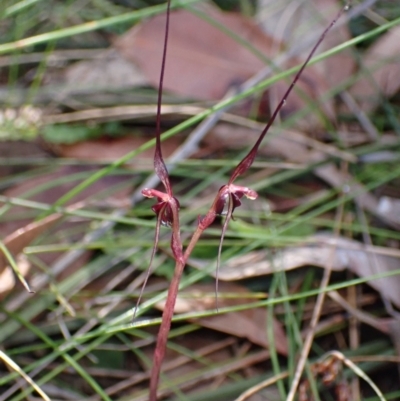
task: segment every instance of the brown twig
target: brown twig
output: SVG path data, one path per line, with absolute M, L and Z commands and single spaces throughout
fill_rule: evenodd
M 306 363 L 314 338 L 317 326 L 326 295 L 325 291 L 321 291 L 318 296 L 315 305 L 308 332 L 297 364 L 295 373 L 286 401 L 293 401 L 295 397 Z M 336 247 L 332 245 L 331 252 L 331 256 L 324 272 L 320 287 L 323 290 L 328 286 L 331 275 L 333 265 L 335 256 Z M 340 233 L 341 225 L 343 218 L 344 203 L 342 201 L 338 208 L 336 217 L 335 236 L 338 237 Z

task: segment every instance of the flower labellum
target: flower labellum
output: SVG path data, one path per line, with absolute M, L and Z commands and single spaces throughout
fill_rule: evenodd
M 173 222 L 173 213 L 172 209 L 176 204 L 179 210 L 180 206 L 179 202 L 176 198 L 169 195 L 163 192 L 154 189 L 144 188 L 142 191 L 142 195 L 148 198 L 152 198 L 156 197 L 158 202 L 151 208 L 160 220 L 161 225 L 166 226 L 172 226 Z M 174 206 L 171 205 L 174 204 Z
M 228 200 L 231 199 L 232 205 L 232 214 L 235 209 L 241 205 L 241 199 L 244 195 L 247 199 L 255 200 L 258 196 L 257 192 L 247 187 L 240 186 L 233 184 L 229 184 L 223 186 L 220 188 L 215 206 L 215 211 L 217 215 L 223 215 L 227 213 L 224 210 Z

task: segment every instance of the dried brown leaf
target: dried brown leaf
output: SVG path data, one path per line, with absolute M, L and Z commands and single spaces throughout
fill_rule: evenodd
M 400 269 L 400 252 L 390 249 L 372 246 L 366 246 L 357 241 L 344 238 L 336 239 L 332 236 L 318 235 L 308 238 L 307 245 L 296 246 L 285 248 L 275 254 L 269 251 L 256 251 L 230 260 L 222 265 L 219 272 L 219 279 L 229 281 L 270 274 L 277 271 L 284 271 L 306 266 L 315 266 L 323 268 L 331 264 L 333 270 L 339 270 L 349 269 L 360 277 L 366 277 Z M 400 307 L 400 274 L 387 278 L 383 278 L 367 282 L 374 288 L 397 306 Z M 334 260 L 330 261 L 333 246 L 335 250 Z M 201 263 L 195 265 L 201 268 Z
M 24 277 L 28 272 L 31 266 L 28 262 L 21 254 L 24 248 L 30 244 L 34 240 L 43 233 L 48 230 L 64 216 L 60 213 L 54 213 L 36 222 L 33 222 L 23 227 L 8 235 L 3 241 L 5 246 L 11 254 L 16 258 L 19 271 Z M 13 288 L 15 284 L 15 280 L 11 269 L 8 265 L 8 260 L 4 254 L 0 251 L 0 294 L 3 296 Z M 76 209 L 82 207 L 84 203 L 80 202 L 69 207 L 70 210 Z
M 311 0 L 299 2 L 284 0 L 278 3 L 273 0 L 261 0 L 256 17 L 262 28 L 266 32 L 278 42 L 284 42 L 288 49 L 308 47 L 315 41 L 316 32 L 322 32 L 331 19 L 339 10 L 341 6 L 336 0 Z M 309 84 L 306 92 L 313 99 L 319 98 L 330 89 L 347 79 L 355 68 L 355 62 L 350 50 L 345 50 L 319 62 L 306 70 L 303 79 L 303 91 L 305 82 Z M 338 24 L 326 37 L 318 49 L 317 54 L 325 51 L 348 40 L 351 36 L 347 25 Z M 308 131 L 322 126 L 323 122 L 319 120 L 315 112 L 300 121 L 302 122 L 296 126 Z M 284 112 L 289 114 L 300 109 L 304 104 L 304 99 L 295 93 Z M 318 106 L 333 121 L 336 115 L 332 99 L 317 102 Z M 281 82 L 278 86 L 280 92 L 284 90 L 285 85 Z
M 314 170 L 314 173 L 334 188 L 340 188 L 356 195 L 355 200 L 360 207 L 368 211 L 382 220 L 389 226 L 399 230 L 400 226 L 398 222 L 398 218 L 392 219 L 385 209 L 379 208 L 379 199 L 372 193 L 367 190 L 363 185 L 359 183 L 349 174 L 344 173 L 337 167 L 333 164 L 326 164 L 319 167 Z M 315 161 L 320 160 L 321 155 L 315 153 L 313 160 Z
M 337 13 L 342 5 L 336 0 L 309 0 L 296 3 L 290 0 L 286 0 L 280 1 L 278 5 L 275 0 L 261 0 L 260 3 L 259 11 L 256 17 L 265 32 L 272 36 L 279 42 L 283 41 L 290 49 L 294 46 L 300 48 L 305 44 L 313 40 L 315 33 L 318 29 L 323 30 L 329 22 L 333 15 Z M 355 67 L 355 62 L 350 50 L 344 50 L 318 63 L 315 67 L 321 74 L 329 85 L 334 86 L 346 79 L 350 76 Z M 351 37 L 347 24 L 338 24 L 326 37 L 317 51 L 317 54 L 343 43 Z
M 392 198 L 393 197 L 382 196 L 379 200 L 378 207 L 377 205 L 377 210 L 380 215 L 384 216 L 389 220 L 391 220 L 395 222 L 400 225 L 400 199 Z
M 0 266 L 0 300 L 4 298 L 14 287 L 17 281 L 16 276 L 13 271 L 11 267 L 4 267 L 4 260 L 2 260 L 2 266 Z M 17 254 L 16 261 L 20 273 L 24 278 L 28 274 L 31 266 L 28 260 L 21 254 Z M 1 253 L 1 258 L 4 259 L 4 257 Z
M 400 358 L 400 320 L 398 317 L 396 318 L 389 319 L 387 323 L 389 327 L 390 333 L 394 345 L 395 347 L 396 353 Z
M 17 255 L 29 244 L 36 238 L 56 223 L 63 215 L 59 213 L 55 213 L 39 221 L 31 223 L 19 229 L 7 236 L 4 240 L 4 244 L 13 255 Z M 8 263 L 4 256 L 1 253 L 0 258 L 0 272 Z
M 274 58 L 281 45 L 263 32 L 253 21 L 238 13 L 223 13 L 210 6 L 207 9 L 207 17 L 231 31 L 252 45 L 263 56 L 259 57 L 224 32 L 208 22 L 186 10 L 180 10 L 171 14 L 171 27 L 166 74 L 164 84 L 165 88 L 175 93 L 197 99 L 214 100 L 222 98 L 228 89 L 245 81 L 266 66 L 266 62 L 261 57 Z M 116 46 L 125 57 L 136 63 L 154 86 L 158 85 L 158 79 L 163 31 L 162 16 L 158 16 L 131 30 L 116 42 Z M 328 88 L 326 82 L 314 67 L 309 67 L 298 82 L 298 89 L 313 99 L 317 98 Z M 305 99 L 297 93 L 293 93 L 282 111 L 282 116 L 289 115 L 304 107 L 306 103 Z M 275 86 L 273 98 L 266 97 L 266 103 L 275 104 L 274 98 L 282 95 L 287 88 L 287 83 L 280 83 Z M 333 110 L 329 101 L 322 105 L 325 114 L 334 119 Z M 299 60 L 290 59 L 286 67 L 299 64 Z M 267 108 L 261 107 L 259 111 L 263 114 L 270 114 L 269 105 Z
M 120 138 L 105 138 L 93 140 L 89 140 L 69 145 L 58 145 L 53 149 L 57 154 L 63 157 L 103 162 L 111 162 L 120 158 L 126 154 L 128 150 L 132 150 L 136 149 L 148 141 L 147 137 L 127 136 Z M 153 164 L 152 160 L 154 153 L 154 149 L 148 149 L 127 163 L 130 167 L 136 167 L 142 169 L 145 167 L 150 168 Z M 167 158 L 181 145 L 181 140 L 173 136 L 163 143 L 163 152 Z
M 363 75 L 351 88 L 350 92 L 360 104 L 364 111 L 370 112 L 380 105 L 382 96 L 390 97 L 397 93 L 400 88 L 400 81 L 398 78 L 400 74 L 400 27 L 398 26 L 388 31 L 373 44 L 362 57 L 362 68 L 366 71 Z
M 93 60 L 87 60 L 74 63 L 65 70 L 65 81 L 69 88 L 96 87 L 100 85 L 104 87 L 117 89 L 122 88 L 144 86 L 148 85 L 146 78 L 136 66 L 128 61 L 115 49 L 110 49 L 105 51 Z
M 27 246 L 39 236 L 47 231 L 65 215 L 61 213 L 55 213 L 50 215 L 39 221 L 32 222 L 27 219 L 20 220 L 19 215 L 25 212 L 27 208 L 20 206 L 12 206 L 7 213 L 10 220 L 0 224 L 0 230 L 3 236 L 6 236 L 3 241 L 5 246 L 14 258 L 18 259 L 24 248 Z M 11 198 L 16 198 L 34 189 L 65 176 L 87 169 L 81 166 L 77 167 L 63 166 L 53 173 L 45 174 L 38 177 L 34 177 L 4 191 L 4 195 Z M 76 204 L 71 204 L 67 209 L 71 210 L 83 206 L 84 200 L 101 190 L 129 178 L 113 177 L 112 176 L 103 178 L 81 193 L 75 198 Z M 30 200 L 51 204 L 56 201 L 76 184 L 75 182 L 69 182 L 57 186 L 44 189 L 31 197 Z M 4 291 L 8 291 L 12 289 L 14 285 L 14 281 L 10 280 L 8 262 L 7 258 L 0 251 L 0 280 L 5 280 L 8 284 L 3 287 Z M 47 263 L 50 263 L 60 255 L 55 253 L 45 253 L 39 257 Z M 119 191 L 115 195 L 120 196 L 131 191 L 129 187 Z M 21 272 L 25 266 L 26 265 L 22 265 Z M 64 226 L 69 223 L 65 221 Z
M 246 338 L 252 342 L 263 347 L 268 348 L 267 329 L 267 310 L 264 308 L 252 308 L 252 309 L 224 314 L 220 314 L 191 320 L 204 327 L 219 331 L 242 338 Z M 179 293 L 175 307 L 175 313 L 182 313 L 211 310 L 215 309 L 215 286 L 212 284 L 195 284 L 187 290 Z M 254 301 L 256 299 L 249 297 L 250 293 L 245 287 L 232 283 L 222 283 L 219 288 L 218 303 L 219 307 L 233 306 Z M 280 323 L 274 319 L 273 324 L 275 343 L 277 349 L 282 355 L 287 355 L 287 340 L 283 329 Z M 164 309 L 164 304 L 158 304 L 159 309 Z M 241 297 L 232 297 L 233 294 L 241 294 Z
M 217 28 L 189 11 L 180 10 L 171 13 L 167 66 L 164 84 L 164 88 L 179 94 L 199 99 L 220 99 L 231 86 L 245 81 L 264 66 L 263 61 L 240 44 Z M 157 87 L 158 83 L 164 31 L 163 16 L 157 16 L 136 27 L 120 38 L 116 44 L 122 55 L 135 62 L 153 85 Z M 243 39 L 248 41 L 266 57 L 272 56 L 271 51 L 273 40 L 267 36 L 250 20 L 239 14 L 218 12 L 216 8 L 207 7 L 207 15 L 215 21 L 238 35 Z
M 82 179 L 77 177 L 75 181 L 61 182 L 57 185 L 46 188 L 46 184 L 50 182 L 56 181 L 68 176 L 85 172 L 95 171 L 98 167 L 96 166 L 63 166 L 59 167 L 53 172 L 30 178 L 10 188 L 3 192 L 4 196 L 17 198 L 21 196 L 25 196 L 26 193 L 38 188 L 44 186 L 42 190 L 28 198 L 31 200 L 48 204 L 53 204 L 61 197 L 73 188 Z M 109 175 L 97 181 L 87 188 L 79 193 L 75 198 L 68 202 L 68 206 L 80 201 L 84 201 L 95 194 L 113 185 L 121 183 L 130 179 L 129 177 L 124 177 L 113 175 Z M 29 220 L 22 223 L 20 219 L 16 218 L 16 220 L 13 224 L 5 223 L 0 223 L 0 231 L 4 236 L 18 229 L 21 225 L 28 224 Z M 27 209 L 17 206 L 13 206 L 8 213 L 9 218 L 13 213 L 18 217 L 19 211 Z M 130 188 L 125 188 L 112 195 L 114 196 L 130 193 Z
M 311 161 L 320 161 L 329 156 L 333 156 L 351 162 L 356 162 L 357 158 L 352 153 L 344 151 L 333 146 L 316 140 L 301 132 L 293 130 L 279 129 L 271 127 L 268 142 L 260 146 L 259 153 L 266 156 L 281 157 L 290 162 L 303 163 L 307 163 Z M 242 119 L 238 119 L 238 123 L 244 123 L 239 125 L 221 123 L 216 126 L 205 139 L 206 144 L 216 150 L 231 149 L 241 149 L 254 143 L 263 127 L 263 124 L 252 122 Z

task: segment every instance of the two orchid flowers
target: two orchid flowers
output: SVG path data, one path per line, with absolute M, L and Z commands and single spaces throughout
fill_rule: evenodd
M 164 187 L 164 192 L 155 189 L 143 188 L 142 195 L 148 198 L 156 198 L 157 202 L 152 208 L 157 217 L 154 244 L 146 277 L 139 296 L 135 310 L 135 315 L 151 270 L 153 259 L 158 246 L 161 225 L 169 226 L 172 230 L 171 239 L 171 249 L 176 262 L 184 266 L 192 248 L 189 246 L 184 254 L 180 234 L 179 213 L 180 205 L 178 200 L 173 193 L 168 171 L 163 158 L 161 144 L 161 115 L 162 93 L 165 69 L 168 40 L 170 13 L 170 0 L 167 3 L 166 21 L 164 43 L 158 95 L 156 122 L 156 142 L 154 158 L 154 168 L 157 175 Z M 244 196 L 250 199 L 256 199 L 258 195 L 255 191 L 243 186 L 239 186 L 234 184 L 235 179 L 246 171 L 252 164 L 254 160 L 259 146 L 268 129 L 266 127 L 256 144 L 246 157 L 240 162 L 233 172 L 228 183 L 220 188 L 214 201 L 211 207 L 205 216 L 198 219 L 198 226 L 196 231 L 199 235 L 210 226 L 218 215 L 223 215 L 226 208 L 226 219 L 223 226 L 218 255 L 218 259 L 217 270 L 219 263 L 223 239 L 229 222 L 233 215 L 234 210 L 241 205 L 241 199 Z
M 227 184 L 220 188 L 210 208 L 204 217 L 199 217 L 196 230 L 184 251 L 180 235 L 179 211 L 180 205 L 173 193 L 168 171 L 162 155 L 161 142 L 161 113 L 162 93 L 168 38 L 170 11 L 170 0 L 167 3 L 166 21 L 163 53 L 157 107 L 156 142 L 154 160 L 155 171 L 164 187 L 164 192 L 159 190 L 146 188 L 141 191 L 144 196 L 150 198 L 156 198 L 157 202 L 152 208 L 157 217 L 154 245 L 152 252 L 148 270 L 135 309 L 135 315 L 151 270 L 152 262 L 158 246 L 161 225 L 170 226 L 172 230 L 171 241 L 171 249 L 176 263 L 173 277 L 170 284 L 154 353 L 154 358 L 150 378 L 150 384 L 149 401 L 156 401 L 158 385 L 162 363 L 165 356 L 166 347 L 181 277 L 188 258 L 201 235 L 215 220 L 218 215 L 226 215 L 222 230 L 217 259 L 217 273 L 220 264 L 220 258 L 224 236 L 235 209 L 241 205 L 242 198 L 256 199 L 258 195 L 255 191 L 247 187 L 234 184 L 235 180 L 249 169 L 253 163 L 260 145 L 264 138 L 286 101 L 305 68 L 328 32 L 333 26 L 344 11 L 348 10 L 348 5 L 342 8 L 335 18 L 322 34 L 294 78 L 253 147 L 233 171 Z M 216 287 L 216 297 L 218 292 L 218 274 L 217 274 Z
M 142 195 L 148 198 L 156 198 L 157 202 L 152 208 L 157 217 L 154 245 L 146 279 L 139 297 L 138 305 L 150 272 L 152 263 L 158 244 L 161 225 L 170 226 L 172 230 L 171 243 L 171 250 L 176 261 L 184 265 L 193 248 L 189 246 L 184 254 L 180 235 L 179 212 L 180 205 L 178 199 L 174 196 L 167 168 L 162 155 L 161 142 L 161 113 L 162 93 L 168 38 L 170 10 L 170 0 L 168 0 L 165 36 L 159 88 L 157 109 L 156 140 L 154 159 L 155 172 L 164 186 L 165 192 L 154 189 L 146 188 L 142 190 Z M 220 188 L 207 214 L 203 217 L 199 217 L 197 231 L 198 235 L 196 241 L 202 232 L 210 226 L 218 215 L 226 215 L 222 230 L 217 262 L 217 271 L 219 266 L 223 240 L 229 223 L 233 216 L 235 209 L 241 205 L 241 199 L 244 197 L 253 200 L 259 196 L 255 191 L 247 187 L 234 184 L 235 180 L 249 169 L 253 163 L 260 145 L 279 113 L 310 60 L 328 32 L 335 24 L 343 12 L 349 10 L 349 4 L 341 9 L 336 17 L 324 31 L 316 43 L 277 106 L 255 144 L 233 171 L 227 184 Z
M 171 185 L 167 169 L 161 153 L 160 138 L 158 133 L 157 135 L 156 148 L 154 160 L 155 171 L 163 184 L 166 192 L 155 189 L 143 188 L 142 195 L 148 198 L 157 198 L 157 203 L 151 207 L 157 217 L 154 245 L 151 257 L 150 264 L 145 282 L 147 281 L 151 266 L 158 244 L 161 225 L 168 226 L 172 228 L 171 243 L 171 249 L 175 259 L 185 265 L 188 254 L 184 254 L 180 236 L 179 212 L 180 204 L 178 200 L 173 194 Z M 219 265 L 223 239 L 229 222 L 233 215 L 234 210 L 241 205 L 241 200 L 243 196 L 252 200 L 256 199 L 258 195 L 255 191 L 247 187 L 236 185 L 232 182 L 240 175 L 251 166 L 256 154 L 257 149 L 254 149 L 250 156 L 252 161 L 243 165 L 239 164 L 232 175 L 228 183 L 220 188 L 212 205 L 207 213 L 204 217 L 199 217 L 197 230 L 201 233 L 209 227 L 214 221 L 217 216 L 227 215 L 223 226 L 218 255 L 217 270 Z M 139 303 L 143 291 L 143 287 L 138 301 Z

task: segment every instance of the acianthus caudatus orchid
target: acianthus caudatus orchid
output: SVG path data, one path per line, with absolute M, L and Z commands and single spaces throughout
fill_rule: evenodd
M 218 215 L 225 215 L 225 221 L 223 225 L 217 260 L 217 273 L 220 263 L 220 257 L 223 239 L 230 221 L 236 208 L 240 206 L 243 197 L 253 200 L 259 195 L 253 190 L 247 187 L 234 184 L 237 178 L 242 175 L 252 166 L 261 143 L 282 108 L 305 68 L 328 32 L 333 26 L 344 11 L 348 9 L 348 5 L 342 8 L 336 17 L 325 30 L 320 37 L 294 78 L 253 147 L 233 171 L 227 184 L 220 188 L 210 208 L 205 216 L 199 218 L 197 227 L 184 251 L 183 249 L 180 235 L 179 214 L 179 202 L 173 194 L 168 172 L 162 155 L 161 142 L 161 114 L 162 92 L 166 60 L 170 15 L 170 0 L 167 3 L 165 32 L 157 107 L 156 134 L 156 142 L 154 158 L 154 165 L 155 171 L 164 187 L 165 192 L 154 189 L 144 188 L 141 193 L 147 198 L 156 198 L 157 202 L 152 208 L 157 217 L 154 246 L 152 252 L 148 272 L 138 300 L 138 305 L 150 272 L 152 263 L 158 244 L 161 224 L 171 227 L 171 248 L 175 263 L 174 275 L 170 284 L 157 339 L 150 379 L 149 401 L 157 401 L 157 391 L 161 367 L 165 354 L 168 335 L 170 328 L 181 277 L 186 263 L 195 245 L 204 231 L 213 223 Z M 219 283 L 216 279 L 216 291 Z

